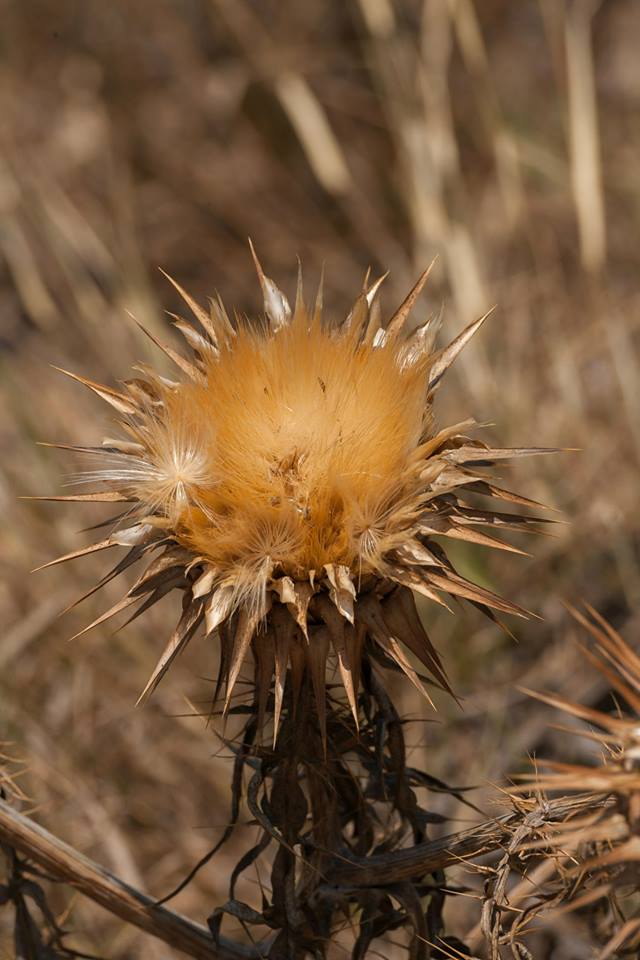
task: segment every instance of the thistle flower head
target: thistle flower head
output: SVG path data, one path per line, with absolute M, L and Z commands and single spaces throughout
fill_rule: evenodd
M 440 539 L 454 538 L 519 552 L 477 528 L 528 527 L 533 518 L 474 507 L 465 500 L 473 493 L 519 505 L 532 503 L 489 482 L 485 469 L 495 461 L 541 450 L 494 450 L 466 435 L 473 421 L 436 431 L 432 414 L 432 397 L 445 371 L 485 318 L 474 322 L 443 351 L 433 348 L 439 320 L 434 316 L 407 337 L 404 322 L 425 281 L 428 270 L 384 326 L 376 299 L 381 280 L 364 288 L 344 321 L 332 322 L 323 316 L 320 303 L 308 311 L 299 283 L 294 311 L 255 259 L 264 298 L 264 317 L 257 323 L 229 319 L 219 299 L 205 312 L 178 286 L 200 327 L 175 321 L 192 352 L 191 360 L 158 343 L 179 367 L 182 379 L 173 382 L 144 367 L 118 391 L 76 376 L 120 413 L 120 436 L 96 448 L 75 448 L 95 455 L 96 468 L 79 477 L 95 489 L 64 499 L 121 501 L 128 506 L 107 539 L 63 559 L 119 544 L 130 550 L 103 582 L 144 558 L 148 566 L 122 600 L 95 623 L 137 603 L 136 616 L 174 588 L 183 591 L 183 614 L 142 695 L 147 696 L 198 628 L 220 637 L 221 649 L 220 683 L 226 683 L 226 708 L 243 662 L 252 650 L 260 712 L 264 714 L 273 679 L 276 730 L 289 665 L 294 695 L 306 671 L 312 678 L 321 724 L 324 717 L 324 677 L 327 658 L 334 655 L 354 716 L 360 665 L 365 645 L 385 664 L 398 666 L 420 690 L 424 689 L 406 654 L 407 647 L 443 687 L 447 679 L 416 612 L 414 592 L 445 605 L 446 594 L 467 599 L 495 618 L 495 612 L 523 613 L 517 606 L 459 576 L 447 558 Z

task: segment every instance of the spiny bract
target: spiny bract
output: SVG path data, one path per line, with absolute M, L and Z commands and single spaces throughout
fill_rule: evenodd
M 364 645 L 383 664 L 398 666 L 424 692 L 402 646 L 407 647 L 443 687 L 445 675 L 414 606 L 414 591 L 443 605 L 442 593 L 465 598 L 495 618 L 492 610 L 522 614 L 519 608 L 459 576 L 433 537 L 453 538 L 519 552 L 476 528 L 523 528 L 534 518 L 482 509 L 464 502 L 469 493 L 527 506 L 533 502 L 491 484 L 483 472 L 492 462 L 542 450 L 493 449 L 464 435 L 473 420 L 435 432 L 432 414 L 432 397 L 446 369 L 485 319 L 474 322 L 443 351 L 433 349 L 439 318 L 431 317 L 408 337 L 404 323 L 427 278 L 427 270 L 384 327 L 376 298 L 382 279 L 362 291 L 345 320 L 333 324 L 323 318 L 320 295 L 312 312 L 305 307 L 300 280 L 293 312 L 283 294 L 263 272 L 254 254 L 264 298 L 264 318 L 260 323 L 231 322 L 219 298 L 206 313 L 176 284 L 202 329 L 175 320 L 194 355 L 189 360 L 158 342 L 186 377 L 180 382 L 169 381 L 143 366 L 120 392 L 75 375 L 119 412 L 123 436 L 94 447 L 71 448 L 97 456 L 97 468 L 78 477 L 95 485 L 94 492 L 56 499 L 124 502 L 127 506 L 108 538 L 53 563 L 119 544 L 130 551 L 101 581 L 101 586 L 139 559 L 156 555 L 123 599 L 90 627 L 139 602 L 135 617 L 175 587 L 184 593 L 182 615 L 141 697 L 146 697 L 203 622 L 207 637 L 217 631 L 221 646 L 219 684 L 226 684 L 225 711 L 246 655 L 253 650 L 258 712 L 263 719 L 275 674 L 273 709 L 276 733 L 289 666 L 294 700 L 306 670 L 311 675 L 321 726 L 325 715 L 325 672 L 328 655 L 334 655 L 354 717 Z

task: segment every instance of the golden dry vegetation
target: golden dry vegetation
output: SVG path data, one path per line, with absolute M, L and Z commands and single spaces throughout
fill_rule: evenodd
M 325 270 L 325 311 L 346 311 L 367 270 L 391 271 L 382 296 L 388 315 L 433 256 L 439 258 L 416 316 L 444 309 L 443 343 L 495 303 L 498 308 L 453 368 L 436 409 L 441 424 L 475 416 L 499 444 L 576 448 L 502 469 L 510 485 L 560 510 L 552 535 L 524 544 L 532 559 L 490 554 L 461 543 L 453 553 L 461 570 L 544 618 L 514 625 L 518 643 L 462 607 L 454 616 L 426 604 L 421 607 L 464 709 L 442 696 L 432 716 L 399 679 L 393 689 L 404 713 L 415 719 L 407 734 L 412 763 L 449 782 L 478 785 L 472 800 L 488 816 L 496 813 L 495 788 L 536 753 L 582 764 L 598 749 L 549 729 L 552 711 L 517 689 L 550 690 L 591 707 L 609 705 L 607 677 L 597 681 L 576 644 L 563 601 L 585 598 L 637 645 L 640 596 L 638 494 L 640 435 L 639 267 L 640 9 L 634 0 L 414 0 L 349 0 L 342 4 L 213 0 L 138 0 L 134 4 L 37 0 L 3 0 L 0 75 L 0 441 L 0 570 L 0 739 L 25 768 L 18 782 L 41 823 L 128 881 L 158 897 L 172 889 L 219 836 L 229 816 L 229 754 L 206 721 L 216 664 L 216 649 L 194 642 L 143 708 L 135 707 L 180 603 L 172 596 L 120 633 L 108 624 L 70 643 L 67 639 L 119 598 L 122 589 L 112 584 L 60 619 L 59 612 L 92 587 L 104 565 L 98 557 L 32 574 L 30 569 L 90 541 L 78 529 L 96 523 L 96 511 L 18 498 L 60 492 L 75 463 L 38 441 L 94 443 L 109 432 L 109 416 L 98 400 L 51 369 L 52 364 L 113 385 L 136 361 L 165 362 L 129 314 L 167 341 L 173 336 L 166 311 L 181 312 L 178 295 L 157 269 L 162 267 L 202 302 L 217 291 L 240 311 L 255 315 L 262 307 L 246 243 L 251 235 L 267 271 L 293 299 L 299 254 L 310 290 Z M 120 960 L 169 958 L 168 949 L 80 898 L 55 888 L 51 900 L 85 951 Z M 226 898 L 227 876 L 256 829 L 247 825 L 172 903 L 200 922 Z M 535 939 L 535 960 L 595 957 L 589 918 L 577 913 L 558 916 Z M 446 906 L 451 930 L 481 952 L 478 899 L 460 895 Z M 476 814 L 447 794 L 435 794 L 429 805 L 447 820 L 433 835 L 467 827 Z M 248 873 L 239 888 L 244 899 L 256 898 L 257 878 Z M 3 955 L 12 956 L 8 912 Z

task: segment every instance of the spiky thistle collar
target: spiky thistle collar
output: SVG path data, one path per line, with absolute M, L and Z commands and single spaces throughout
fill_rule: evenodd
M 123 598 L 84 631 L 137 604 L 133 620 L 174 588 L 183 593 L 182 614 L 140 698 L 145 699 L 199 628 L 220 640 L 219 690 L 224 684 L 226 712 L 240 671 L 252 651 L 258 714 L 263 720 L 273 683 L 274 738 L 277 733 L 288 669 L 294 705 L 305 671 L 311 676 L 321 728 L 325 721 L 325 674 L 328 657 L 334 657 L 356 722 L 360 664 L 366 647 L 385 664 L 398 666 L 426 696 L 426 691 L 407 654 L 413 654 L 440 686 L 448 686 L 443 668 L 415 607 L 414 593 L 446 606 L 446 595 L 466 599 L 493 618 L 499 613 L 524 614 L 519 607 L 458 574 L 441 545 L 450 538 L 521 553 L 478 528 L 523 529 L 537 522 L 534 517 L 474 506 L 475 495 L 527 508 L 535 503 L 493 484 L 486 471 L 497 461 L 545 451 L 538 449 L 494 449 L 468 436 L 473 420 L 436 430 L 431 405 L 442 376 L 486 318 L 473 322 L 443 350 L 434 349 L 439 317 L 433 316 L 407 336 L 405 322 L 429 274 L 427 269 L 386 324 L 381 323 L 377 295 L 383 278 L 364 287 L 345 319 L 335 323 L 322 315 L 322 297 L 308 310 L 299 281 L 294 310 L 254 257 L 264 299 L 264 317 L 256 323 L 229 318 L 219 297 L 206 312 L 174 281 L 200 328 L 178 318 L 174 322 L 191 350 L 190 360 L 153 338 L 178 367 L 183 378 L 169 381 L 144 365 L 117 390 L 68 373 L 111 405 L 120 414 L 120 435 L 98 446 L 70 448 L 95 457 L 96 467 L 78 478 L 92 485 L 92 491 L 48 499 L 121 503 L 123 508 L 107 538 L 52 562 L 57 563 L 116 546 L 127 547 L 127 554 L 100 580 L 100 587 L 141 559 L 147 566 Z

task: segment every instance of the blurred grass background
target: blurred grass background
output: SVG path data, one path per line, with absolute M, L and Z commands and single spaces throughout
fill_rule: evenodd
M 3 522 L 0 531 L 0 736 L 27 765 L 22 784 L 47 827 L 154 896 L 167 892 L 217 838 L 228 816 L 228 761 L 197 711 L 207 707 L 216 650 L 195 641 L 145 709 L 133 708 L 176 611 L 176 596 L 120 634 L 106 627 L 69 644 L 66 639 L 121 595 L 113 584 L 61 620 L 58 611 L 90 587 L 104 567 L 99 558 L 30 575 L 30 568 L 88 542 L 77 530 L 99 520 L 97 510 L 20 500 L 19 495 L 61 493 L 72 462 L 35 441 L 94 442 L 109 432 L 109 414 L 101 403 L 51 369 L 52 363 L 108 383 L 127 376 L 132 361 L 163 362 L 126 313 L 170 338 L 166 310 L 180 311 L 175 293 L 156 268 L 162 267 L 203 302 L 218 289 L 228 305 L 255 314 L 261 303 L 245 240 L 251 235 L 268 274 L 292 294 L 298 254 L 303 262 L 309 292 L 325 264 L 325 309 L 347 311 L 367 268 L 391 271 L 382 300 L 391 311 L 428 261 L 440 258 L 416 317 L 445 306 L 445 337 L 496 303 L 498 309 L 447 379 L 437 412 L 441 422 L 475 416 L 501 444 L 581 448 L 555 457 L 535 459 L 503 474 L 515 488 L 562 511 L 552 537 L 521 545 L 535 555 L 529 560 L 457 549 L 458 565 L 545 618 L 516 626 L 517 644 L 470 612 L 453 617 L 424 609 L 465 710 L 442 700 L 439 714 L 413 726 L 414 763 L 451 782 L 479 784 L 476 801 L 492 813 L 488 786 L 519 767 L 527 753 L 558 754 L 564 743 L 548 730 L 549 711 L 517 694 L 515 683 L 550 688 L 594 703 L 603 695 L 574 647 L 561 601 L 586 598 L 624 632 L 632 632 L 639 601 L 640 257 L 640 6 L 636 0 L 352 0 L 328 5 L 317 0 L 139 0 L 132 4 L 92 0 L 2 0 L 0 47 L 0 494 Z M 167 957 L 167 951 L 88 904 L 60 894 L 79 945 L 112 958 Z M 220 854 L 173 904 L 200 921 L 222 900 L 238 845 Z M 536 957 L 588 957 L 588 937 L 577 918 L 555 924 Z M 480 919 L 476 901 L 459 897 L 448 908 L 453 932 L 463 937 Z M 450 817 L 447 832 L 467 824 L 469 811 L 438 795 L 431 806 Z M 399 684 L 407 713 L 424 716 L 421 705 Z M 241 896 L 256 897 L 256 878 L 246 880 Z

